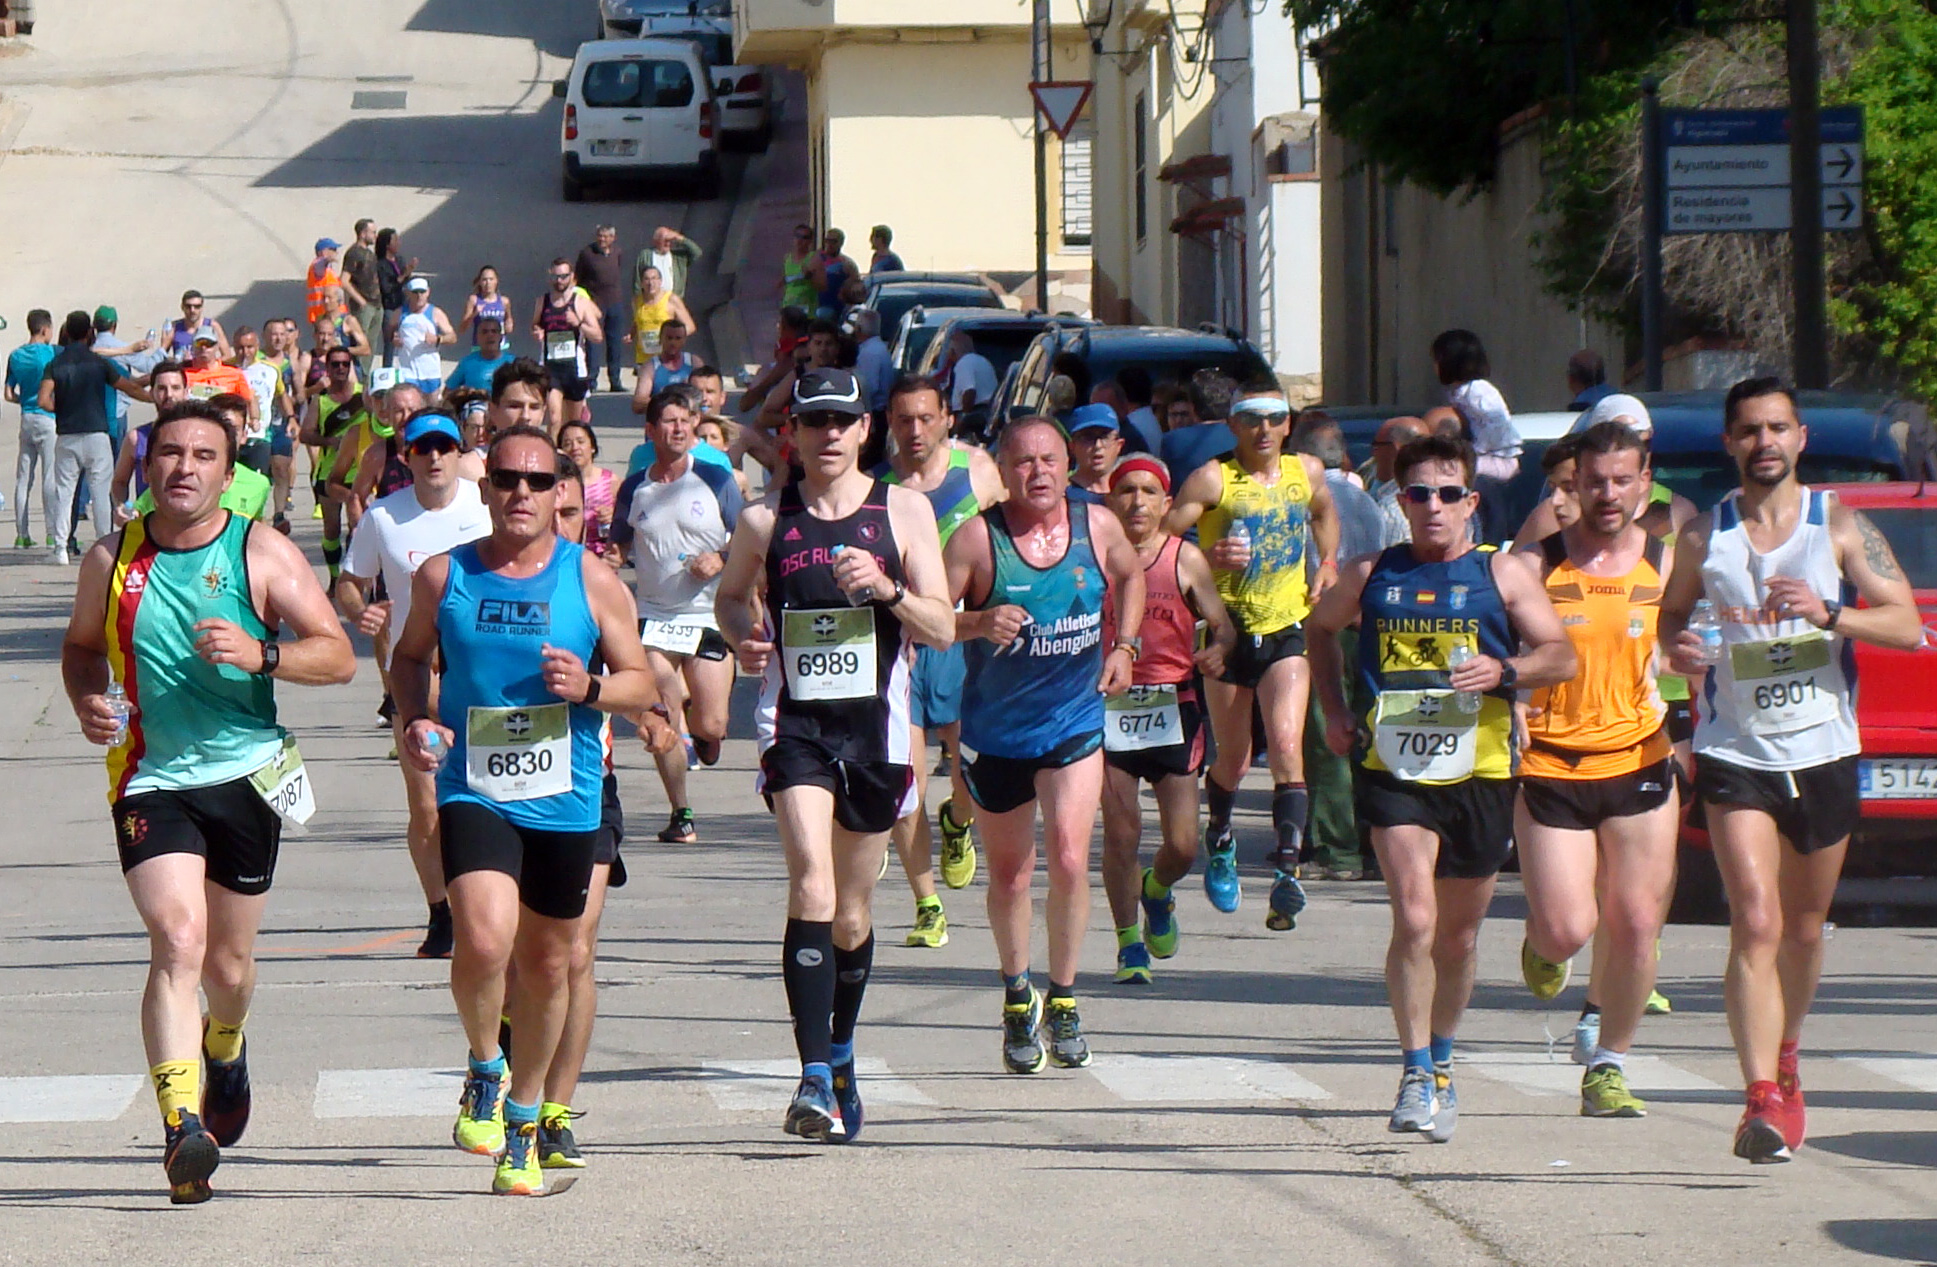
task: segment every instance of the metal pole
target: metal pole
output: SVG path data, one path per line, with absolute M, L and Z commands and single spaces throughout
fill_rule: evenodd
M 1036 108 L 1032 99 L 1032 115 L 1034 123 L 1034 166 L 1036 234 L 1036 309 L 1048 313 L 1050 306 L 1047 292 L 1049 240 L 1047 182 L 1047 135 L 1040 109 Z M 1050 0 L 1034 0 L 1032 23 L 1032 76 L 1039 82 L 1048 80 L 1052 73 Z
M 1641 318 L 1645 391 L 1656 392 L 1663 390 L 1662 343 L 1662 254 L 1661 245 L 1665 194 L 1659 114 L 1658 82 L 1650 75 L 1642 80 L 1641 120 L 1643 217 L 1642 242 Z
M 1817 0 L 1788 0 L 1787 61 L 1791 97 L 1790 114 L 1792 249 L 1794 303 L 1793 360 L 1795 384 L 1800 388 L 1822 389 L 1828 387 L 1826 297 L 1821 171 L 1818 29 Z

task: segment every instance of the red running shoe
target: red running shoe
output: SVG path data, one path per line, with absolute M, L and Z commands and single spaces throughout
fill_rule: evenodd
M 1779 1058 L 1776 1085 L 1782 1097 L 1784 1109 L 1781 1119 L 1781 1129 L 1787 1147 L 1792 1151 L 1801 1147 L 1806 1137 L 1806 1116 L 1804 1096 L 1799 1079 L 1799 1060 L 1794 1053 Z
M 1747 1090 L 1745 1111 L 1736 1133 L 1733 1152 L 1736 1156 L 1756 1164 L 1769 1164 L 1789 1161 L 1793 1157 L 1782 1128 L 1787 1116 L 1783 1095 L 1775 1083 L 1764 1081 L 1752 1084 Z

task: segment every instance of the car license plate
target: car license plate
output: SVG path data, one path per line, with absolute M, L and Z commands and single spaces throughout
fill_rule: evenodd
M 1864 759 L 1859 762 L 1859 780 L 1860 794 L 1864 799 L 1881 800 L 1908 799 L 1937 799 L 1937 759 L 1888 758 L 1884 759 Z
M 591 152 L 594 157 L 631 157 L 637 154 L 637 141 L 632 139 L 621 140 L 598 140 L 593 142 Z

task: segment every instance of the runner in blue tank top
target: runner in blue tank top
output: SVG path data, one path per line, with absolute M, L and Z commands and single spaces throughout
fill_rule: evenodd
M 1577 656 L 1534 563 L 1469 541 L 1469 524 L 1477 508 L 1473 450 L 1464 440 L 1429 435 L 1404 445 L 1394 467 L 1411 531 L 1410 543 L 1350 560 L 1307 618 L 1311 670 L 1325 711 L 1327 743 L 1336 754 L 1359 756 L 1357 816 L 1368 825 L 1389 894 L 1393 922 L 1385 975 L 1402 1051 L 1403 1073 L 1388 1129 L 1447 1143 L 1456 1128 L 1458 1107 L 1451 1074 L 1454 1035 L 1473 988 L 1479 928 L 1510 846 L 1515 789 L 1511 715 L 1516 690 L 1551 686 L 1575 677 Z M 1361 686 L 1374 705 L 1360 717 L 1346 703 L 1338 633 L 1358 622 Z
M 1110 510 L 1069 498 L 1067 437 L 1052 419 L 1030 418 L 1009 424 L 996 454 L 1008 500 L 958 529 L 945 549 L 951 592 L 968 606 L 958 622 L 969 670 L 963 703 L 963 744 L 979 754 L 967 773 L 968 788 L 980 809 L 989 876 L 988 908 L 1005 987 L 1003 1057 L 1011 1073 L 1038 1073 L 1051 1058 L 1064 1067 L 1081 1067 L 1090 1061 L 1073 994 L 1082 937 L 1088 921 L 1090 840 L 1101 802 L 1103 698 L 1128 688 L 1140 643 L 1145 587 L 1142 563 Z M 1049 872 L 1050 991 L 1046 1007 L 1049 1047 L 1044 1049 L 1045 1000 L 1030 981 L 1029 958 L 1037 799 L 1041 799 Z M 1114 599 L 1118 636 L 1110 649 L 1101 646 L 1106 583 Z
M 457 935 L 451 984 L 470 1046 L 470 1067 L 453 1136 L 461 1149 L 500 1157 L 493 1190 L 518 1196 L 544 1193 L 536 1128 L 544 1083 L 566 1018 L 571 949 L 594 865 L 603 773 L 600 712 L 638 716 L 659 703 L 635 631 L 630 595 L 611 568 L 554 532 L 558 455 L 547 432 L 520 426 L 498 433 L 488 454 L 484 495 L 492 520 L 492 535 L 426 561 L 415 574 L 411 612 L 392 655 L 393 695 L 406 722 L 404 752 L 420 769 L 437 771 L 442 858 Z M 521 963 L 508 1000 L 516 1056 L 507 1096 L 505 1056 L 498 1048 L 499 1019 L 506 1011 L 506 967 L 514 954 Z M 429 708 L 430 663 L 441 659 L 441 690 L 435 719 Z M 605 663 L 603 675 L 589 671 L 597 657 Z
M 921 493 L 934 513 L 942 547 L 963 524 L 1004 496 L 1000 475 L 986 452 L 950 440 L 953 420 L 944 386 L 930 376 L 906 375 L 889 388 L 888 424 L 893 442 L 891 458 L 875 470 L 876 477 Z M 928 770 L 928 746 L 931 734 L 943 749 L 953 787 L 936 814 L 942 839 L 942 878 L 950 889 L 963 889 L 973 881 L 978 861 L 971 831 L 974 818 L 960 750 L 960 725 L 965 666 L 963 646 L 958 643 L 944 650 L 917 646 L 910 687 L 910 762 L 918 772 Z M 916 902 L 914 925 L 905 944 L 935 949 L 947 943 L 949 926 L 935 883 L 934 850 L 924 803 L 926 777 L 916 778 L 917 805 L 897 822 L 891 836 Z

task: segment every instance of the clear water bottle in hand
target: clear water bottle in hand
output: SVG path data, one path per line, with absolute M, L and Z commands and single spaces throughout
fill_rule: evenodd
M 133 712 L 133 706 L 120 680 L 113 680 L 103 695 L 109 711 L 117 720 L 117 731 L 109 746 L 119 747 L 127 739 L 129 720 Z
M 1697 658 L 1701 664 L 1712 666 L 1719 662 L 1723 647 L 1723 637 L 1718 609 L 1711 600 L 1704 598 L 1696 603 L 1690 614 L 1686 628 L 1701 638 L 1702 648 Z
M 1475 658 L 1475 653 L 1466 643 L 1460 642 L 1448 650 L 1446 657 L 1446 662 L 1449 673 Z M 1476 714 L 1480 708 L 1481 698 L 1479 692 L 1467 691 L 1456 691 L 1453 698 L 1455 706 L 1462 714 Z
M 851 607 L 861 607 L 872 601 L 872 589 L 858 589 L 846 594 L 847 601 Z M 848 548 L 845 543 L 838 543 L 831 549 L 837 564 L 843 551 Z
M 1243 519 L 1233 519 L 1223 539 L 1230 543 L 1243 554 L 1243 558 L 1236 566 L 1241 569 L 1249 566 L 1252 547 L 1252 537 L 1248 526 Z
M 440 768 L 451 753 L 441 731 L 434 729 L 424 739 L 422 745 L 424 751 Z

